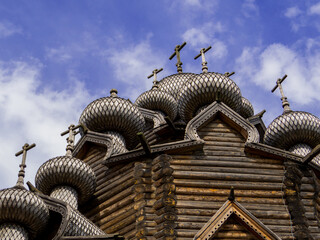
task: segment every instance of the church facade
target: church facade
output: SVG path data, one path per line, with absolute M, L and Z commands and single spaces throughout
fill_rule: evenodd
M 154 78 L 152 89 L 141 94 L 134 103 L 118 96 L 117 90 L 112 89 L 109 96 L 98 99 L 89 104 L 81 114 L 78 126 L 72 125 L 62 135 L 69 134 L 66 155 L 53 158 L 44 163 L 38 170 L 34 186 L 28 182 L 29 190 L 25 189 L 23 182 L 26 152 L 34 146 L 26 144 L 18 154 L 24 156 L 16 187 L 0 190 L 0 239 L 155 239 L 168 240 L 217 239 L 320 239 L 320 180 L 319 154 L 320 150 L 320 119 L 310 113 L 291 110 L 281 85 L 287 76 L 278 79 L 273 91 L 280 89 L 284 112 L 266 128 L 262 119 L 264 111 L 255 114 L 252 104 L 242 96 L 240 89 L 232 79 L 233 73 L 223 73 L 209 72 L 204 54 L 211 48 L 202 49 L 195 58 L 202 57 L 202 74 L 183 73 L 179 52 L 187 44 L 177 45 L 170 59 L 177 56 L 177 73 L 157 81 L 157 74 L 163 69 L 155 69 L 149 78 Z M 80 131 L 81 139 L 74 145 L 74 137 Z

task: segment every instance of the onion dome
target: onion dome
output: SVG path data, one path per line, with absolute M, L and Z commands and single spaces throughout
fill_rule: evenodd
M 285 96 L 281 84 L 287 76 L 286 74 L 281 80 L 280 77 L 277 81 L 277 84 L 272 90 L 273 93 L 278 87 L 281 94 L 282 106 L 284 110 L 283 114 L 274 119 L 268 127 L 265 133 L 264 139 L 264 143 L 275 147 L 283 149 L 288 150 L 299 155 L 307 155 L 311 150 L 311 149 L 320 144 L 320 119 L 313 115 L 309 113 L 300 111 L 293 111 L 290 109 L 290 105 Z
M 136 136 L 137 133 L 143 131 L 145 125 L 145 121 L 141 113 L 139 112 L 138 107 L 133 104 L 128 100 L 121 98 L 117 96 L 117 90 L 113 89 L 110 92 L 111 96 L 98 99 L 92 102 L 85 108 L 80 117 L 79 123 L 82 124 L 92 131 L 105 133 L 107 131 L 113 131 L 118 132 L 123 135 L 126 141 L 128 148 L 133 148 L 136 144 L 138 139 Z
M 242 106 L 240 110 L 240 115 L 244 117 L 244 118 L 248 118 L 254 115 L 254 110 L 252 105 L 249 100 L 243 97 L 242 98 Z
M 16 235 L 9 239 L 18 239 L 17 236 L 24 237 L 21 239 L 29 239 L 25 236 L 26 234 L 24 228 L 27 230 L 31 239 L 35 237 L 41 230 L 43 230 L 47 223 L 49 218 L 49 211 L 42 199 L 35 194 L 25 189 L 15 188 L 8 188 L 0 191 L 0 232 L 4 231 L 8 233 L 10 231 L 12 236 L 12 230 Z
M 174 74 L 166 77 L 159 81 L 158 85 L 160 90 L 168 93 L 174 97 L 174 99 L 178 99 L 179 93 L 181 89 L 186 83 L 190 78 L 194 78 L 197 75 L 193 73 L 177 73 L 179 74 Z
M 320 119 L 310 113 L 298 111 L 290 111 L 292 112 L 287 112 L 279 116 L 274 120 L 271 123 L 268 127 L 265 133 L 264 139 L 264 143 L 273 146 L 283 149 L 287 150 L 297 144 L 306 144 L 313 148 L 320 143 Z
M 136 105 L 140 107 L 152 110 L 158 110 L 169 116 L 169 118 L 173 120 L 176 118 L 177 112 L 177 103 L 173 96 L 166 92 L 162 91 L 160 91 L 156 83 L 154 85 L 151 90 L 147 91 L 143 93 L 136 99 L 135 104 Z
M 178 98 L 178 106 L 180 117 L 186 122 L 192 119 L 199 108 L 205 105 L 211 104 L 213 102 L 218 99 L 223 102 L 231 108 L 239 113 L 242 106 L 242 98 L 241 94 L 240 89 L 230 78 L 224 75 L 219 73 L 209 72 L 204 72 L 190 79 L 182 88 Z
M 60 157 L 53 158 L 41 165 L 37 172 L 35 179 L 36 186 L 39 190 L 48 195 L 53 192 L 55 196 L 54 191 L 56 187 L 63 186 L 68 186 L 76 189 L 79 196 L 79 202 L 82 203 L 92 196 L 95 190 L 96 184 L 96 180 L 95 175 L 93 171 L 89 165 L 82 161 L 76 158 L 69 156 L 58 156 Z M 65 193 L 69 189 L 59 189 Z

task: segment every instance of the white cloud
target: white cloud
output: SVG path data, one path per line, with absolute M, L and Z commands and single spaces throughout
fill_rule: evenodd
M 318 4 L 312 5 L 309 9 L 309 13 L 313 15 L 314 14 L 316 15 L 320 15 L 320 2 L 316 3 Z
M 303 13 L 302 12 L 297 6 L 295 6 L 293 7 L 287 8 L 284 14 L 286 17 L 290 18 L 294 18 Z
M 114 70 L 117 80 L 126 84 L 126 88 L 127 92 L 123 93 L 119 93 L 121 97 L 124 95 L 129 97 L 134 101 L 138 96 L 138 94 L 150 89 L 152 85 L 152 79 L 147 79 L 147 76 L 151 74 L 154 69 L 164 68 L 164 72 L 159 73 L 158 81 L 163 77 L 160 76 L 165 76 L 166 74 L 165 64 L 168 58 L 164 56 L 150 45 L 149 39 L 151 36 L 150 34 L 146 39 L 136 44 L 124 43 L 125 47 L 120 48 L 118 47 L 109 49 L 105 54 L 109 63 Z M 136 84 L 139 82 L 139 85 Z
M 55 91 L 46 87 L 41 85 L 41 66 L 38 64 L 30 64 L 23 62 L 13 62 L 9 64 L 5 64 L 0 62 L 0 110 L 1 114 L 0 123 L 1 129 L 0 142 L 2 149 L 0 152 L 0 165 L 1 171 L 0 184 L 0 188 L 9 187 L 13 186 L 17 180 L 18 166 L 21 161 L 21 155 L 18 159 L 13 155 L 19 151 L 25 142 L 31 143 L 35 142 L 38 146 L 29 152 L 27 159 L 26 180 L 33 182 L 35 173 L 41 164 L 50 158 L 64 154 L 65 144 L 65 137 L 60 137 L 60 133 L 66 129 L 72 123 L 77 123 L 82 110 L 87 103 L 89 96 L 81 83 L 73 78 L 73 88 L 60 91 Z
M 244 16 L 248 18 L 255 17 L 259 16 L 259 9 L 257 5 L 255 4 L 255 0 L 245 0 L 243 4 L 242 5 L 242 12 Z
M 238 78 L 244 80 L 254 82 L 269 91 L 274 87 L 277 79 L 287 73 L 288 77 L 284 84 L 284 91 L 290 101 L 300 104 L 309 104 L 313 101 L 319 101 L 320 97 L 319 93 L 320 89 L 320 82 L 317 80 L 320 72 L 320 51 L 306 51 L 302 52 L 281 44 L 272 44 L 265 48 L 245 48 L 242 53 L 242 54 L 237 60 L 237 68 Z M 307 49 L 310 44 L 306 41 L 305 43 Z
M 16 26 L 10 22 L 6 21 L 1 21 L 0 24 L 0 38 L 5 38 L 15 34 L 18 34 L 22 32 L 21 28 Z

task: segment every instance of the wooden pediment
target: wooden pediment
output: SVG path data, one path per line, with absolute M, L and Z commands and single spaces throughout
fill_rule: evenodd
M 241 135 L 245 137 L 246 142 L 251 142 L 258 143 L 260 138 L 258 130 L 247 120 L 233 110 L 225 104 L 221 102 L 213 102 L 204 110 L 197 115 L 191 120 L 189 122 L 186 127 L 185 134 L 185 139 L 199 140 L 200 138 L 197 132 L 198 129 L 207 124 L 218 116 L 224 121 L 236 129 Z
M 223 205 L 209 221 L 203 226 L 199 232 L 195 235 L 194 240 L 209 240 L 217 238 L 221 239 L 218 233 L 223 231 L 223 234 L 220 234 L 225 236 L 225 239 L 234 239 L 238 235 L 246 235 L 245 239 L 249 239 L 280 240 L 282 239 L 279 237 L 254 216 L 239 203 L 235 200 L 233 201 L 227 200 Z

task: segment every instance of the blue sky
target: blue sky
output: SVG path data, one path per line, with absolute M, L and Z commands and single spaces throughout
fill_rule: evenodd
M 243 96 L 251 101 L 257 113 L 264 109 L 268 110 L 263 119 L 267 125 L 282 112 L 279 92 L 272 95 L 271 91 L 278 77 L 289 74 L 283 86 L 293 110 L 308 111 L 320 117 L 320 98 L 320 1 L 267 0 L 263 1 L 245 0 L 113 0 L 104 1 L 94 0 L 17 1 L 2 1 L 0 5 L 0 110 L 1 114 L 0 125 L 1 132 L 0 139 L 1 148 L 0 157 L 0 189 L 14 185 L 16 181 L 20 159 L 13 156 L 25 142 L 36 143 L 37 147 L 28 153 L 26 180 L 33 182 L 35 173 L 39 166 L 48 159 L 65 153 L 65 137 L 60 137 L 60 133 L 66 129 L 69 124 L 77 122 L 82 111 L 91 101 L 99 97 L 108 96 L 111 88 L 117 88 L 120 96 L 134 101 L 139 94 L 151 88 L 152 80 L 146 78 L 156 68 L 164 67 L 164 71 L 159 74 L 158 79 L 176 72 L 175 61 L 167 59 L 173 52 L 175 45 L 188 42 L 181 54 L 184 72 L 200 73 L 201 69 L 200 59 L 193 60 L 201 48 L 212 45 L 212 49 L 207 54 L 209 71 L 220 72 L 237 72 L 231 77 L 240 87 Z

